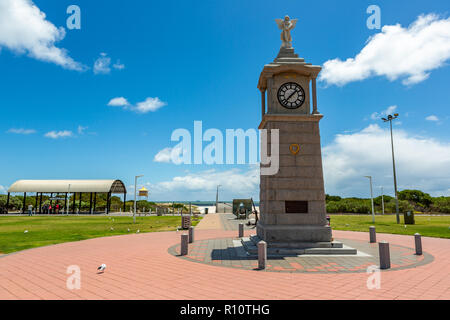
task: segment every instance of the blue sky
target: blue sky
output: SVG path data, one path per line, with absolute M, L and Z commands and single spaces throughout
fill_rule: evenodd
M 126 1 L 77 1 L 22 0 L 16 19 L 12 19 L 7 10 L 12 0 L 1 0 L 0 19 L 10 24 L 0 23 L 0 132 L 1 150 L 0 193 L 17 179 L 97 179 L 120 178 L 130 187 L 136 174 L 145 174 L 140 183 L 149 185 L 152 200 L 210 200 L 215 198 L 215 185 L 222 184 L 222 197 L 226 199 L 241 196 L 258 198 L 259 179 L 255 167 L 246 165 L 179 165 L 155 161 L 155 155 L 165 148 L 175 146 L 169 139 L 175 128 L 192 129 L 194 120 L 202 120 L 204 129 L 257 128 L 260 121 L 260 95 L 256 85 L 263 66 L 274 59 L 280 47 L 279 31 L 273 19 L 287 15 L 300 20 L 292 33 L 295 51 L 307 61 L 321 66 L 336 58 L 340 59 L 318 84 L 318 107 L 324 118 L 320 123 L 324 160 L 325 184 L 327 193 L 349 196 L 368 196 L 368 183 L 362 176 L 373 175 L 376 189 L 383 185 L 387 193 L 392 193 L 392 171 L 387 127 L 378 119 L 384 110 L 399 112 L 400 118 L 394 127 L 398 157 L 398 177 L 400 189 L 418 188 L 436 195 L 450 194 L 449 67 L 449 5 L 448 1 L 338 1 Z M 389 29 L 371 30 L 366 27 L 367 7 L 376 3 L 381 9 L 381 26 L 399 25 L 404 38 Z M 81 30 L 67 30 L 67 6 L 77 4 L 81 10 Z M 141 112 L 135 107 L 148 98 L 158 99 L 164 105 L 153 111 Z M 355 58 L 365 47 L 376 53 L 375 59 L 344 63 L 348 58 Z M 407 29 L 420 15 L 436 14 L 434 21 L 425 21 L 421 30 Z M 417 34 L 422 42 L 408 50 L 398 43 Z M 38 20 L 26 19 L 33 4 L 47 16 Z M 428 76 L 411 84 L 405 83 L 417 68 Z M 124 97 L 129 104 L 125 108 L 107 105 L 111 99 Z M 52 50 L 44 59 L 41 46 L 43 40 L 47 46 L 64 49 L 66 53 Z M 93 68 L 99 58 L 110 59 L 105 68 Z M 374 36 L 382 33 L 386 35 L 368 48 Z M 391 55 L 392 51 L 404 56 L 405 60 Z M 149 103 L 140 106 L 152 109 L 156 105 Z M 39 27 L 43 23 L 49 29 L 47 33 Z M 374 70 L 360 74 L 366 68 Z

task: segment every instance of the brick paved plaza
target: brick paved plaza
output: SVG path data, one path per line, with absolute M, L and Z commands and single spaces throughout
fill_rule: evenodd
M 139 234 L 99 238 L 32 249 L 0 257 L 0 299 L 231 299 L 450 299 L 450 239 L 423 238 L 424 257 L 418 257 L 413 254 L 414 241 L 412 236 L 377 234 L 377 241 L 386 240 L 391 244 L 392 270 L 381 271 L 381 289 L 369 289 L 366 284 L 369 275 L 365 272 L 367 265 L 377 264 L 376 245 L 368 245 L 368 233 L 339 231 L 333 231 L 333 237 L 360 249 L 367 256 L 349 257 L 288 257 L 284 259 L 268 260 L 268 269 L 264 271 L 254 270 L 255 260 L 245 260 L 235 261 L 221 248 L 230 246 L 236 238 L 236 222 L 228 215 L 208 214 L 196 228 L 194 243 L 190 245 L 190 254 L 186 257 L 178 257 L 176 253 L 182 231 Z M 81 289 L 67 290 L 67 267 L 75 264 L 81 268 Z M 97 268 L 102 262 L 107 265 L 106 271 L 98 275 Z M 245 235 L 255 234 L 254 229 L 246 227 Z M 212 257 L 206 253 L 217 250 Z

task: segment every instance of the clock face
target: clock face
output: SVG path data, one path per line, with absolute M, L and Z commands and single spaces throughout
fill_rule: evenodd
M 279 89 L 277 96 L 280 104 L 284 107 L 290 109 L 296 109 L 300 107 L 304 103 L 305 99 L 305 93 L 302 87 L 296 83 L 292 82 L 283 84 Z

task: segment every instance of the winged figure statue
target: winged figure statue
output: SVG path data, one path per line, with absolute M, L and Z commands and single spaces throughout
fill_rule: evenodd
M 290 32 L 291 30 L 295 28 L 298 19 L 290 19 L 289 16 L 285 16 L 285 18 L 283 19 L 275 19 L 276 22 L 278 26 L 282 31 L 281 36 L 282 43 L 282 47 L 287 48 L 292 48 L 292 38 Z

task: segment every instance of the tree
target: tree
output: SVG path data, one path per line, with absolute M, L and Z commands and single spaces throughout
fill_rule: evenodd
M 450 213 L 450 197 L 435 197 L 430 207 L 431 207 L 431 211 L 436 212 L 446 213 Z
M 398 191 L 398 196 L 399 200 L 404 200 L 412 202 L 414 205 L 418 205 L 422 207 L 428 207 L 432 204 L 432 199 L 430 195 L 419 190 L 403 190 L 399 192 Z
M 374 198 L 374 205 L 379 206 L 381 207 L 382 205 L 382 196 L 377 196 L 379 197 Z M 387 195 L 383 195 L 384 201 L 385 204 L 395 198 L 392 197 Z
M 326 194 L 326 201 L 340 201 L 342 198 L 339 196 L 333 196 Z

